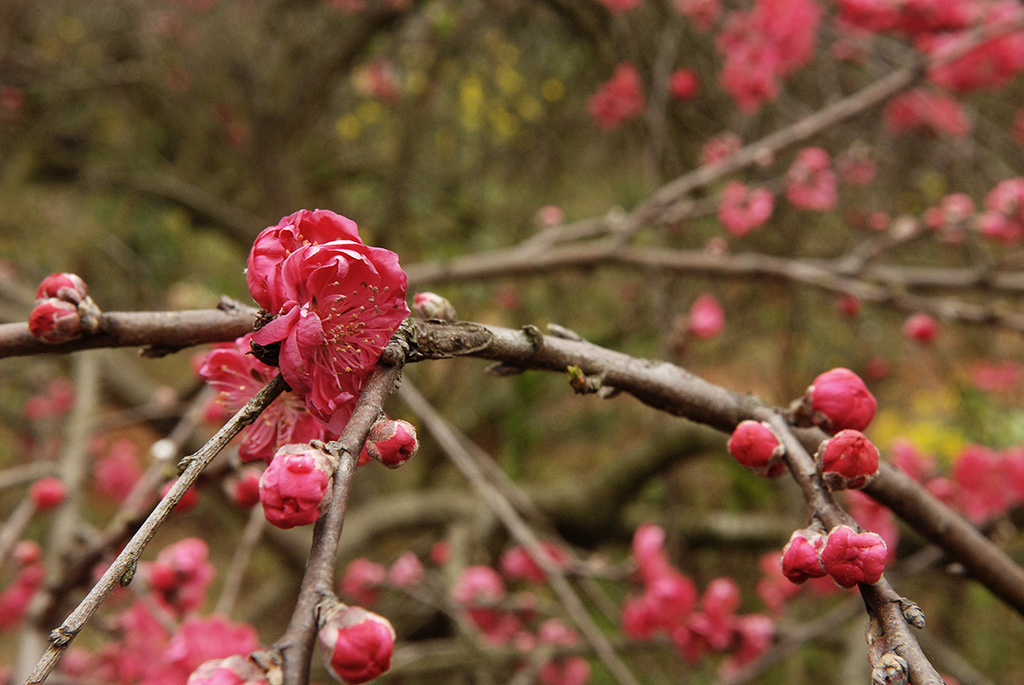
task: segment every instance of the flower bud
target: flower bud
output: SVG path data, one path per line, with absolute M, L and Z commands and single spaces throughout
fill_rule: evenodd
M 927 344 L 933 342 L 937 337 L 939 333 L 939 325 L 934 318 L 925 313 L 917 313 L 910 316 L 905 322 L 902 329 L 904 335 L 914 341 L 923 344 Z
M 72 304 L 77 304 L 85 298 L 87 290 L 85 282 L 77 274 L 56 272 L 43 279 L 37 290 L 36 296 L 37 300 L 56 298 Z
M 879 463 L 879 452 L 872 442 L 859 431 L 851 429 L 844 429 L 822 443 L 816 455 L 816 461 L 826 487 L 832 491 L 861 488 L 871 482 L 878 473 Z
M 234 655 L 226 658 L 209 660 L 203 663 L 189 675 L 186 685 L 265 685 L 270 682 L 265 672 L 254 662 L 246 656 Z
M 415 455 L 418 449 L 418 443 L 415 427 L 409 422 L 402 420 L 396 420 L 385 418 L 374 423 L 370 430 L 364 447 L 367 455 L 389 468 L 397 468 Z
M 749 420 L 744 420 L 736 427 L 727 444 L 729 451 L 740 464 L 749 470 L 761 476 L 773 477 L 782 473 L 785 467 L 782 457 L 785 451 L 778 439 L 766 423 Z
M 419 585 L 423 581 L 424 569 L 422 563 L 415 553 L 411 551 L 406 551 L 398 557 L 389 569 L 387 577 L 389 582 L 398 587 L 411 587 Z
M 860 583 L 874 584 L 878 582 L 883 573 L 888 550 L 883 539 L 878 534 L 871 532 L 858 533 L 848 526 L 842 525 L 833 528 L 828 535 L 819 557 L 822 566 L 838 586 L 850 588 Z
M 850 428 L 862 431 L 872 420 L 877 409 L 877 402 L 860 377 L 849 369 L 839 367 L 819 375 L 805 393 L 803 403 L 815 424 L 830 432 Z
M 704 293 L 697 297 L 689 311 L 687 320 L 688 330 L 696 337 L 700 339 L 708 339 L 716 337 L 725 329 L 725 313 L 718 301 L 714 296 L 708 293 Z
M 328 454 L 307 444 L 289 444 L 278 449 L 271 462 L 260 478 L 259 486 L 260 498 L 267 520 L 274 526 L 285 529 L 312 523 L 317 520 L 330 501 L 334 462 Z
M 66 487 L 60 479 L 55 477 L 45 477 L 38 480 L 29 487 L 29 495 L 35 507 L 39 511 L 48 511 L 53 509 L 60 505 L 64 500 L 66 496 Z
M 327 668 L 337 679 L 353 685 L 367 682 L 379 676 L 390 668 L 396 634 L 393 627 L 386 618 L 356 606 L 348 606 L 340 603 L 326 612 L 318 636 L 319 645 L 325 656 Z
M 50 343 L 60 343 L 67 342 L 79 338 L 83 329 L 81 317 L 77 305 L 55 298 L 46 298 L 38 301 L 30 313 L 28 325 L 32 335 Z
M 246 466 L 228 476 L 223 483 L 224 491 L 236 506 L 247 509 L 260 502 L 259 483 L 262 470 L 251 466 Z
M 801 584 L 812 578 L 822 577 L 827 575 L 819 560 L 819 554 L 825 543 L 826 537 L 823 533 L 813 529 L 802 529 L 794 532 L 783 550 L 781 560 L 782 573 L 794 584 Z
M 420 292 L 415 294 L 413 308 L 414 313 L 422 319 L 427 320 L 440 320 L 449 322 L 453 322 L 457 321 L 457 315 L 455 309 L 451 303 L 444 297 L 431 292 Z

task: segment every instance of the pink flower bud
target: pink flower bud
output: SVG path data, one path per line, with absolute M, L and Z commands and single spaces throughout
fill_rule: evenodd
M 851 429 L 844 429 L 822 443 L 815 456 L 824 482 L 829 490 L 859 489 L 870 483 L 878 473 L 879 453 L 876 447 L 859 431 Z
M 380 593 L 380 587 L 384 582 L 387 576 L 387 570 L 380 564 L 361 557 L 352 560 L 348 565 L 339 585 L 339 590 L 344 597 L 353 599 L 364 605 L 372 605 L 376 603 Z
M 331 497 L 331 486 L 334 463 L 329 455 L 306 444 L 291 444 L 280 447 L 261 477 L 259 485 L 260 498 L 267 520 L 274 526 L 285 529 L 312 523 L 318 519 L 324 509 L 329 505 Z
M 826 536 L 821 532 L 811 529 L 802 529 L 794 532 L 782 552 L 781 565 L 783 575 L 794 584 L 801 584 L 812 578 L 822 577 L 826 575 L 826 571 L 822 567 L 819 560 L 819 552 L 824 547 Z
M 758 475 L 772 477 L 779 475 L 784 471 L 785 467 L 782 457 L 785 451 L 775 435 L 766 423 L 749 420 L 744 420 L 736 427 L 727 444 L 729 451 L 740 464 Z
M 546 573 L 523 546 L 516 546 L 502 553 L 499 560 L 499 567 L 503 575 L 510 581 L 521 580 L 538 583 L 546 582 L 547 577 Z M 566 569 L 570 564 L 570 558 L 564 550 L 548 542 L 540 542 L 549 563 L 562 570 Z
M 230 475 L 224 480 L 224 489 L 227 495 L 236 506 L 247 509 L 260 502 L 259 482 L 262 471 L 258 468 L 246 465 L 237 472 Z
M 814 423 L 829 431 L 836 431 L 848 428 L 863 430 L 872 420 L 877 409 L 877 402 L 860 377 L 848 369 L 839 367 L 819 375 L 805 393 L 804 403 L 810 410 Z
M 48 511 L 53 509 L 60 505 L 64 500 L 66 496 L 66 489 L 63 483 L 59 478 L 53 477 L 44 477 L 33 483 L 29 490 L 29 495 L 35 507 L 39 511 Z
M 939 326 L 935 319 L 926 313 L 917 313 L 910 316 L 905 322 L 902 329 L 904 335 L 914 341 L 923 344 L 927 344 L 933 342 L 937 337 L 939 333 Z
M 206 591 L 215 574 L 215 570 L 208 558 L 208 545 L 201 538 L 186 538 L 164 548 L 153 562 L 143 562 L 142 570 L 150 585 L 159 598 L 182 612 L 201 606 L 206 597 Z
M 266 673 L 249 658 L 241 655 L 234 655 L 226 658 L 209 660 L 203 663 L 189 675 L 186 685 L 264 685 L 269 683 Z
M 422 563 L 414 552 L 408 551 L 401 554 L 392 565 L 388 571 L 388 580 L 393 584 L 399 587 L 410 587 L 418 585 L 422 582 L 424 571 Z
M 389 468 L 397 468 L 415 455 L 418 449 L 418 443 L 415 427 L 407 421 L 384 418 L 374 423 L 369 432 L 365 446 L 366 454 Z
M 55 298 L 40 299 L 30 313 L 28 325 L 32 335 L 46 342 L 53 343 L 67 342 L 79 338 L 82 332 L 82 322 L 77 305 Z
M 439 320 L 453 322 L 457 320 L 457 315 L 454 307 L 446 298 L 431 292 L 417 292 L 414 297 L 413 311 L 416 315 L 425 320 Z
M 324 654 L 327 667 L 336 678 L 352 685 L 368 682 L 379 676 L 390 668 L 396 634 L 393 627 L 386 618 L 357 606 L 340 604 L 327 612 L 318 636 L 319 645 Z
M 12 551 L 12 557 L 19 566 L 26 566 L 41 561 L 42 557 L 42 549 L 38 543 L 32 540 L 22 540 L 15 545 Z
M 716 337 L 725 329 L 725 314 L 717 299 L 712 294 L 704 293 L 696 298 L 688 314 L 688 329 L 696 337 L 702 339 L 708 339 Z
M 37 290 L 36 297 L 39 300 L 50 298 L 56 298 L 76 305 L 85 298 L 87 290 L 85 282 L 77 274 L 57 272 L 51 274 L 43 279 Z
M 838 585 L 845 588 L 850 588 L 859 583 L 873 584 L 879 581 L 883 573 L 887 556 L 887 548 L 883 539 L 878 534 L 870 532 L 858 533 L 848 526 L 840 525 L 831 530 L 820 553 L 821 565 Z
M 700 83 L 695 71 L 688 69 L 678 69 L 671 74 L 669 82 L 669 91 L 672 96 L 679 100 L 687 100 L 697 95 L 700 89 Z

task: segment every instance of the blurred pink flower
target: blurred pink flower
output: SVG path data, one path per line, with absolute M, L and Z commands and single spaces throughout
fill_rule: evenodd
M 696 337 L 702 339 L 708 339 L 716 337 L 725 329 L 725 316 L 724 311 L 716 298 L 707 292 L 696 298 L 688 314 L 688 329 Z
M 615 128 L 624 122 L 641 114 L 645 107 L 641 78 L 638 70 L 632 63 L 624 62 L 618 65 L 611 78 L 602 84 L 597 91 L 588 99 L 587 107 L 600 129 L 607 131 Z
M 731 234 L 742 237 L 754 229 L 763 225 L 771 216 L 774 206 L 774 199 L 770 191 L 763 188 L 749 188 L 741 182 L 733 181 L 726 185 L 722 192 L 718 213 L 719 220 Z

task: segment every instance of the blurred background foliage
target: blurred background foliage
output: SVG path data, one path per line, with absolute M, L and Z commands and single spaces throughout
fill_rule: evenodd
M 910 48 L 888 38 L 869 40 L 858 63 L 836 61 L 828 48 L 835 29 L 825 23 L 815 61 L 786 84 L 780 100 L 744 116 L 715 80 L 721 61 L 713 40 L 664 2 L 651 1 L 623 17 L 590 0 L 443 0 L 346 3 L 237 0 L 4 0 L 0 5 L 0 86 L 6 95 L 0 126 L 0 237 L 5 321 L 25 320 L 35 283 L 52 270 L 83 275 L 95 300 L 107 311 L 212 308 L 220 293 L 249 302 L 242 271 L 251 241 L 262 228 L 301 207 L 331 209 L 357 220 L 365 241 L 395 250 L 406 265 L 510 247 L 538 232 L 538 209 L 557 204 L 571 222 L 633 207 L 663 183 L 697 166 L 705 142 L 729 130 L 747 142 L 792 123 L 898 67 Z M 857 318 L 840 318 L 832 295 L 778 281 L 706 278 L 602 267 L 429 286 L 454 302 L 461 318 L 511 326 L 556 322 L 628 355 L 670 358 L 714 382 L 785 405 L 825 368 L 844 365 L 867 375 L 882 407 L 872 435 L 884 450 L 903 437 L 947 466 L 970 441 L 1004 448 L 1024 441 L 1021 383 L 996 393 L 978 391 L 970 377 L 977 360 L 1020 360 L 1020 335 L 996 329 L 945 324 L 936 344 L 922 348 L 898 332 L 906 313 L 868 305 Z M 564 502 L 561 532 L 588 550 L 622 544 L 639 521 L 654 519 L 669 529 L 678 564 L 702 586 L 721 574 L 740 579 L 746 611 L 764 610 L 754 592 L 760 554 L 780 547 L 792 529 L 804 523 L 803 503 L 791 483 L 756 480 L 726 458 L 725 440 L 622 398 L 608 401 L 573 396 L 562 377 L 529 374 L 503 379 L 485 376 L 483 362 L 463 360 L 420 365 L 405 372 L 453 421 L 554 512 Z M 724 236 L 732 250 L 787 256 L 836 257 L 866 239 L 865 217 L 874 210 L 916 217 L 954 189 L 980 200 L 995 183 L 1024 169 L 1024 151 L 1008 131 L 1024 88 L 1019 80 L 1000 92 L 963 98 L 974 132 L 964 139 L 888 132 L 877 110 L 845 122 L 810 142 L 837 154 L 854 146 L 879 167 L 875 183 L 841 190 L 838 209 L 820 214 L 780 204 L 766 227 L 741 239 L 726 235 L 712 210 L 669 230 L 646 230 L 636 240 L 653 248 L 697 248 Z M 923 603 L 936 602 L 935 633 L 1001 683 L 1024 678 L 1022 622 L 968 583 L 949 595 L 932 589 L 942 565 L 901 581 L 900 590 Z M 120 350 L 104 354 L 103 425 L 140 406 L 166 410 L 148 422 L 104 432 L 103 441 L 127 435 L 145 451 L 199 387 L 187 351 L 153 362 Z M 24 418 L 24 402 L 70 368 L 67 359 L 33 359 L 0 364 L 0 465 L 52 458 L 61 427 Z M 353 510 L 410 490 L 463 489 L 464 485 L 427 434 L 419 458 L 396 474 L 369 467 L 357 479 Z M 587 99 L 624 59 L 637 64 L 649 97 L 645 116 L 603 133 L 587 113 Z M 247 607 L 265 640 L 272 640 L 301 557 L 284 564 L 267 556 L 257 560 Z M 169 541 L 198 531 L 225 544 L 212 546 L 215 562 L 227 558 L 240 518 L 213 487 L 197 508 L 161 534 Z M 653 454 L 656 465 L 625 502 L 573 502 L 569 494 L 619 460 Z M 712 291 L 725 307 L 727 326 L 714 340 L 679 339 L 678 326 L 698 293 Z M 904 263 L 962 266 L 990 246 L 918 240 L 895 252 Z M 774 682 L 816 682 L 821 653 L 837 654 L 836 638 L 777 669 Z M 683 102 L 668 98 L 654 74 L 690 67 L 702 78 L 699 97 Z M 350 553 L 385 559 L 408 547 L 422 553 L 437 536 L 409 534 Z M 746 182 L 778 187 L 794 149 L 741 175 Z M 718 514 L 733 515 L 741 532 L 731 537 L 701 523 Z M 795 620 L 816 615 L 829 600 L 813 599 L 794 611 Z M 489 552 L 476 549 L 466 561 L 486 564 Z M 96 497 L 96 526 L 109 513 Z M 490 554 L 504 543 L 491 528 Z M 662 682 L 676 681 L 663 663 Z M 393 399 L 392 415 L 408 413 Z M 686 673 L 714 673 L 706 664 Z

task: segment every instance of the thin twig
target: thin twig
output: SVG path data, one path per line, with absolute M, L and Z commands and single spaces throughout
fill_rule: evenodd
M 237 600 L 246 569 L 261 538 L 266 525 L 266 518 L 261 506 L 253 506 L 251 510 L 246 524 L 228 567 L 224 574 L 224 580 L 220 595 L 214 609 L 215 613 L 226 616 L 230 615 Z
M 57 664 L 70 644 L 106 597 L 118 584 L 127 585 L 133 577 L 139 558 L 159 527 L 171 513 L 174 507 L 216 455 L 246 426 L 252 423 L 267 406 L 284 390 L 286 385 L 281 377 L 277 376 L 264 387 L 241 409 L 197 452 L 183 461 L 188 464 L 175 483 L 117 557 L 78 606 L 49 637 L 50 645 L 27 680 L 26 685 L 42 683 Z
M 593 621 L 579 597 L 562 572 L 549 558 L 537 538 L 503 493 L 486 478 L 474 459 L 464 448 L 459 435 L 416 389 L 406 382 L 400 391 L 401 397 L 424 422 L 455 464 L 477 490 L 483 500 L 492 509 L 519 544 L 523 545 L 529 554 L 543 570 L 552 588 L 583 635 L 593 648 L 595 652 L 619 683 L 626 685 L 638 685 L 636 678 L 615 651 L 605 636 Z

